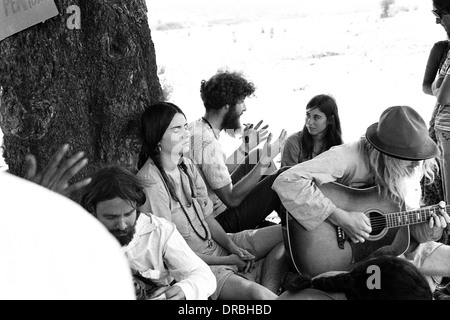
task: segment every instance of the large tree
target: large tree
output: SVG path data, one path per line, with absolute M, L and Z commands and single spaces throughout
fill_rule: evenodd
M 162 99 L 162 92 L 158 77 L 155 53 L 147 18 L 146 0 L 55 0 L 59 15 L 0 41 L 0 125 L 4 133 L 5 159 L 11 173 L 22 176 L 24 172 L 24 159 L 29 152 L 35 155 L 39 165 L 43 166 L 63 143 L 69 143 L 74 151 L 83 150 L 90 162 L 88 166 L 74 180 L 87 176 L 100 167 L 109 164 L 118 164 L 134 169 L 139 145 L 139 115 L 145 106 Z M 76 14 L 67 8 L 75 4 L 80 9 L 81 29 L 73 29 Z

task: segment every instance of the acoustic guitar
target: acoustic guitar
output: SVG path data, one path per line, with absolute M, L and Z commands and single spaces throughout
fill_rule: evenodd
M 354 212 L 364 212 L 370 219 L 372 230 L 369 239 L 362 243 L 354 243 L 347 239 L 340 228 L 326 220 L 313 230 L 307 230 L 282 206 L 281 220 L 283 231 L 284 244 L 294 266 L 298 272 L 311 277 L 330 271 L 344 271 L 352 269 L 354 264 L 372 256 L 383 254 L 400 255 L 406 252 L 410 244 L 410 225 L 427 222 L 434 212 L 439 213 L 439 206 L 424 207 L 416 210 L 404 211 L 395 203 L 389 199 L 381 198 L 376 187 L 364 189 L 355 189 L 336 183 L 327 183 L 319 187 L 322 193 L 341 209 Z M 338 241 L 340 237 L 342 241 Z

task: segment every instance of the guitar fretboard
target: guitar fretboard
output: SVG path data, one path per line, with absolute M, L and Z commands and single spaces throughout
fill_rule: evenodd
M 426 222 L 432 217 L 433 213 L 439 215 L 439 205 L 435 205 L 418 209 L 387 214 L 385 216 L 388 229 L 389 228 L 399 227 L 409 225 L 417 224 L 421 223 Z M 450 206 L 446 206 L 445 209 L 446 213 Z

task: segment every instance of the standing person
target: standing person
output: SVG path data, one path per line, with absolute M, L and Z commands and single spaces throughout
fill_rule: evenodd
M 234 72 L 221 71 L 206 81 L 202 81 L 200 91 L 206 112 L 202 118 L 189 124 L 191 139 L 190 157 L 198 168 L 206 184 L 209 195 L 213 201 L 214 207 L 213 215 L 226 232 L 236 232 L 257 227 L 274 211 L 278 211 L 280 207 L 280 202 L 276 193 L 271 190 L 271 186 L 274 180 L 283 169 L 276 170 L 273 160 L 279 153 L 287 134 L 283 129 L 278 139 L 272 143 L 272 134 L 267 135 L 266 147 L 260 152 L 257 148 L 247 155 L 251 148 L 259 143 L 259 131 L 245 135 L 244 145 L 233 153 L 228 159 L 219 141 L 220 133 L 224 130 L 229 132 L 241 129 L 240 117 L 246 110 L 245 99 L 253 94 L 255 90 L 254 85 L 239 74 Z M 242 156 L 246 156 L 245 160 L 241 162 Z M 229 167 L 234 168 L 230 172 Z
M 311 159 L 334 146 L 342 144 L 342 134 L 340 121 L 337 104 L 334 98 L 328 95 L 321 94 L 313 97 L 308 103 L 306 107 L 306 118 L 303 130 L 293 134 L 287 138 L 282 151 L 281 162 L 281 167 L 289 166 L 293 166 L 297 164 Z
M 279 195 L 284 206 L 299 224 L 308 230 L 313 230 L 327 220 L 334 225 L 341 227 L 348 239 L 355 243 L 364 242 L 372 231 L 372 227 L 369 217 L 362 212 L 351 212 L 338 207 L 317 187 L 330 182 L 335 182 L 355 188 L 378 186 L 380 196 L 408 209 L 420 207 L 421 193 L 420 182 L 424 176 L 431 183 L 437 165 L 434 158 L 440 154 L 434 141 L 429 137 L 425 122 L 413 108 L 406 106 L 395 106 L 387 109 L 382 114 L 379 121 L 368 127 L 366 135 L 358 141 L 334 147 L 314 159 L 297 165 L 281 174 L 274 182 L 273 188 Z M 439 215 L 433 212 L 432 217 L 427 223 L 414 224 L 410 228 L 411 233 L 408 250 L 404 255 L 406 259 L 411 260 L 426 276 L 439 277 L 450 275 L 450 247 L 434 241 L 440 238 L 443 230 L 450 221 L 448 214 L 442 208 Z M 445 203 L 440 203 L 441 208 Z
M 182 237 L 173 223 L 148 213 L 144 214 L 139 212 L 138 207 L 145 203 L 146 197 L 143 190 L 145 185 L 140 179 L 124 168 L 118 167 L 106 167 L 95 173 L 90 184 L 86 188 L 81 201 L 82 206 L 99 220 L 116 238 L 122 246 L 134 275 L 139 279 L 143 279 L 154 284 L 154 290 L 147 298 L 163 298 L 169 300 L 206 300 L 216 289 L 214 277 L 210 269 L 190 248 Z
M 445 202 L 450 202 L 450 106 L 450 50 L 446 55 L 444 62 L 439 70 L 438 75 L 431 86 L 432 94 L 436 97 L 437 101 L 433 117 L 434 117 L 434 128 L 437 142 L 442 154 L 440 161 L 441 180 L 444 198 Z M 442 25 L 447 34 L 450 32 L 450 0 L 433 0 L 433 12 L 436 17 L 436 22 Z
M 145 190 L 147 200 L 140 209 L 173 221 L 189 245 L 211 268 L 216 277 L 217 289 L 212 298 L 224 300 L 237 299 L 274 299 L 280 286 L 286 262 L 280 224 L 255 230 L 247 230 L 228 235 L 217 222 L 212 214 L 213 206 L 202 177 L 190 159 L 182 156 L 189 152 L 190 138 L 186 118 L 181 109 L 172 103 L 159 103 L 150 106 L 143 114 L 141 120 L 143 144 L 139 158 L 139 171 L 137 175 L 145 180 L 149 186 Z

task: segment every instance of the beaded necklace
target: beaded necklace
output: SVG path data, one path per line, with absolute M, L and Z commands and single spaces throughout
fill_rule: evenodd
M 213 245 L 210 235 L 206 226 L 200 216 L 197 210 L 195 203 L 195 201 L 192 201 L 192 205 L 196 214 L 197 217 L 200 222 L 203 229 L 205 233 L 205 236 L 202 236 L 195 228 L 186 210 L 178 197 L 179 196 L 176 196 L 177 200 L 180 205 L 180 206 L 188 221 L 194 232 L 201 240 L 209 242 L 208 243 L 208 247 L 212 247 Z M 194 199 L 195 195 L 193 191 L 193 184 L 190 176 L 187 171 L 185 167 L 184 167 L 180 165 L 178 167 L 188 176 L 191 194 L 192 199 Z

